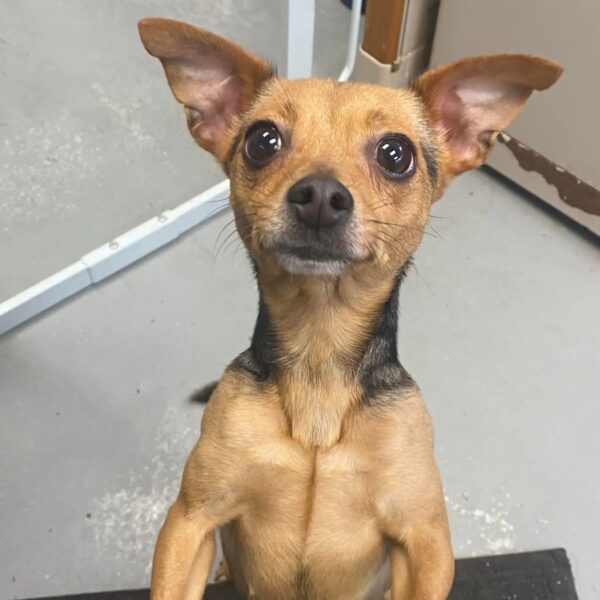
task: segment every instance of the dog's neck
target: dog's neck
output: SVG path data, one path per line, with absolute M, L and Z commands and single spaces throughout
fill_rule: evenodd
M 398 362 L 396 341 L 398 292 L 401 276 L 392 273 L 385 277 L 370 270 L 350 271 L 335 280 L 294 276 L 281 272 L 263 272 L 259 269 L 257 273 L 261 297 L 258 317 L 250 351 L 263 373 L 277 385 L 282 407 L 288 418 L 292 437 L 307 447 L 328 447 L 336 443 L 343 433 L 345 421 L 354 408 L 370 400 L 379 387 L 397 383 L 398 373 L 389 374 L 389 365 L 401 368 Z

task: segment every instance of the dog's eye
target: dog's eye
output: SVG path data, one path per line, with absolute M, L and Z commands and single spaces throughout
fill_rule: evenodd
M 263 121 L 258 122 L 251 126 L 247 133 L 244 148 L 244 155 L 249 164 L 255 167 L 259 167 L 264 165 L 282 148 L 282 141 L 281 136 L 276 126 L 272 122 Z
M 404 178 L 413 174 L 416 166 L 414 147 L 408 138 L 399 134 L 394 134 L 386 136 L 379 141 L 376 148 L 376 160 L 386 175 L 395 178 Z

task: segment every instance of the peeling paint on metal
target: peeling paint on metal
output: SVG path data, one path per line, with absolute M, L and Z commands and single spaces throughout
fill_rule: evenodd
M 600 191 L 580 179 L 574 174 L 543 156 L 516 139 L 503 132 L 498 135 L 498 141 L 505 145 L 515 157 L 520 167 L 527 171 L 532 171 L 541 175 L 548 184 L 555 187 L 560 198 L 568 205 L 593 215 L 600 215 Z

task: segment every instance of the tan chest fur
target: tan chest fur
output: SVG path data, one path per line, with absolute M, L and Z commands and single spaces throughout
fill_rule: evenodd
M 195 481 L 184 492 L 215 498 L 225 489 L 235 489 L 235 496 L 228 496 L 228 502 L 242 504 L 241 515 L 221 530 L 224 551 L 237 588 L 249 597 L 292 600 L 381 599 L 388 586 L 388 545 L 384 536 L 386 495 L 403 495 L 407 488 L 419 485 L 408 468 L 403 475 L 399 456 L 405 456 L 407 466 L 414 463 L 415 454 L 431 455 L 431 441 L 428 416 L 416 392 L 381 405 L 354 411 L 346 418 L 339 441 L 327 448 L 306 448 L 291 436 L 289 423 L 274 386 L 259 390 L 235 374 L 227 374 L 210 402 L 203 422 L 201 439 L 188 464 L 188 480 Z M 217 477 L 198 486 L 202 472 L 217 472 Z M 393 465 L 391 474 L 386 465 Z M 199 477 L 189 477 L 195 471 Z

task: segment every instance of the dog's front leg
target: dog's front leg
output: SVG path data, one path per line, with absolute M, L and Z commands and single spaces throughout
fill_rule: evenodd
M 215 546 L 213 524 L 201 511 L 190 511 L 181 496 L 172 506 L 160 531 L 154 555 L 152 572 L 151 593 L 152 600 L 198 600 L 202 598 L 215 553 Z
M 391 575 L 392 579 L 391 600 L 446 600 L 452 584 L 454 569 L 454 560 L 448 534 L 445 528 L 427 527 L 417 531 L 412 529 L 404 532 L 401 540 L 395 540 L 391 552 Z

